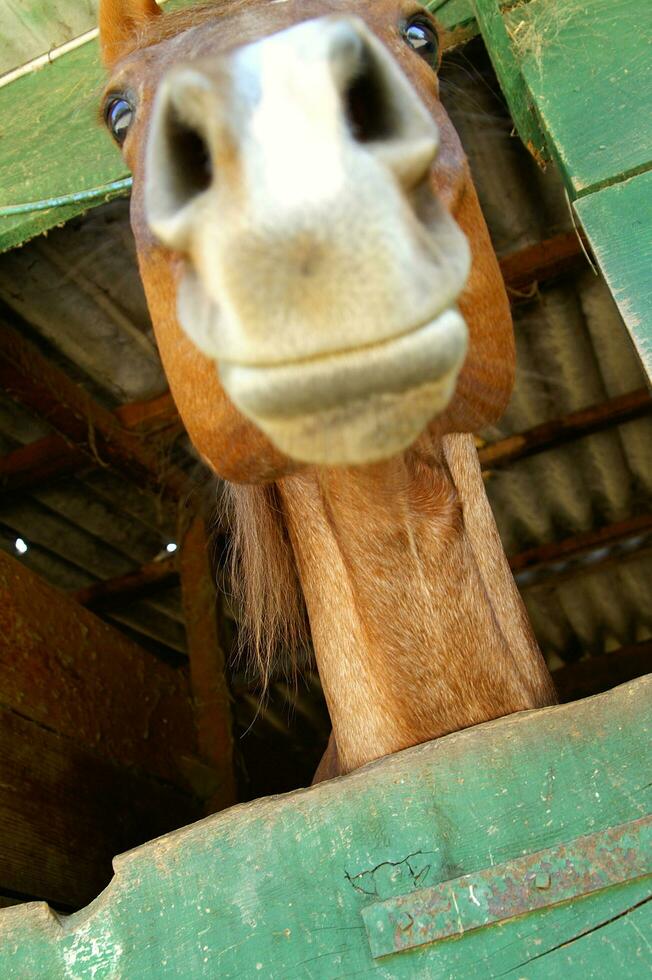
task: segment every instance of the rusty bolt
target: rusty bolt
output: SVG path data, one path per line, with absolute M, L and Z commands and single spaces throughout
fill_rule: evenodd
M 396 923 L 401 931 L 407 931 L 411 927 L 413 923 L 413 919 L 411 915 L 404 911 L 399 911 L 396 917 Z
M 537 873 L 534 880 L 534 884 L 537 889 L 543 890 L 549 888 L 551 883 L 551 878 L 549 873 L 542 871 Z

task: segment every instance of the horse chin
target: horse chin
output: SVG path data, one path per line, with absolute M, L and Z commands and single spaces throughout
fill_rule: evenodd
M 252 419 L 274 446 L 295 462 L 320 466 L 352 466 L 376 463 L 390 458 L 409 448 L 418 438 L 430 422 L 446 408 L 453 394 L 457 377 L 455 373 L 437 381 L 423 385 L 400 395 L 385 393 L 302 416 L 272 419 Z
M 467 350 L 467 327 L 457 309 L 448 309 L 418 329 L 384 343 L 308 361 L 272 366 L 220 365 L 219 372 L 224 390 L 239 410 L 265 434 L 277 449 L 296 462 L 325 466 L 362 465 L 385 460 L 410 447 L 431 421 L 445 410 L 451 400 Z

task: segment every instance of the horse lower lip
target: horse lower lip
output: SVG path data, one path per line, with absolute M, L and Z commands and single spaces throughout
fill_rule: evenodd
M 290 418 L 333 408 L 339 405 L 385 393 L 396 394 L 447 376 L 461 367 L 467 348 L 467 329 L 464 321 L 457 309 L 451 308 L 438 315 L 435 319 L 411 332 L 373 346 L 322 357 L 318 359 L 271 366 L 256 366 L 222 363 L 219 368 L 224 387 L 237 406 L 246 414 L 254 418 Z

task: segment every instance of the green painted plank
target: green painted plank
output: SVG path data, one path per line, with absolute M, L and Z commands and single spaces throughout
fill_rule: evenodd
M 2 29 L 0 36 L 0 75 L 37 57 L 95 27 L 97 20 L 98 0 L 48 0 L 47 4 L 41 0 L 0 0 L 0 22 Z
M 462 42 L 480 33 L 475 16 L 474 0 L 423 0 L 424 4 L 434 15 L 440 24 L 451 32 L 459 32 Z M 514 4 L 528 1 L 526 0 L 499 0 L 501 9 L 506 9 Z
M 508 972 L 505 977 L 517 980 L 559 980 L 563 978 L 577 978 L 583 980 L 649 980 L 651 970 L 650 945 L 652 936 L 649 892 L 642 900 L 645 904 L 631 909 L 626 915 L 616 916 L 613 921 L 605 921 L 597 928 L 569 944 L 563 944 L 529 961 L 525 975 L 522 967 Z
M 546 141 L 531 97 L 523 78 L 520 61 L 506 27 L 504 14 L 499 0 L 473 0 L 477 21 L 501 87 L 508 97 L 510 111 L 519 134 L 521 138 L 535 158 L 541 160 L 545 157 Z
M 457 877 L 638 818 L 650 812 L 649 744 L 652 707 L 652 676 L 583 702 L 512 716 L 403 752 L 341 779 L 314 788 L 233 808 L 119 857 L 113 882 L 90 907 L 69 918 L 57 917 L 41 902 L 0 912 L 0 977 L 11 978 L 219 978 L 332 978 L 349 976 L 398 978 L 523 977 L 612 978 L 649 976 L 652 969 L 652 945 L 640 939 L 651 926 L 650 879 L 630 882 L 439 942 L 373 960 L 360 912 L 370 904 Z
M 92 40 L 46 65 L 0 88 L 0 252 L 16 246 L 125 191 L 124 187 L 101 189 L 128 176 L 128 171 L 117 148 L 98 119 L 99 100 L 105 81 L 105 73 L 100 63 L 97 40 Z M 169 0 L 169 10 L 189 4 L 193 0 Z M 34 202 L 44 202 L 34 209 L 22 207 Z M 79 199 L 63 203 L 60 199 L 74 195 Z M 42 205 L 51 199 L 57 200 L 50 208 Z M 2 214 L 8 209 L 17 209 L 20 213 Z M 84 196 L 91 190 L 90 199 Z
M 0 208 L 56 197 L 96 187 L 126 176 L 127 172 L 119 152 L 98 120 L 98 103 L 104 80 L 97 53 L 97 42 L 90 42 L 38 70 L 0 89 Z M 5 250 L 83 211 L 89 205 L 77 204 L 0 218 L 0 250 Z
M 574 206 L 590 242 L 596 258 L 614 297 L 648 377 L 652 384 L 652 172 L 648 172 L 617 184 L 610 186 L 577 200 Z
M 648 878 L 652 890 L 652 814 L 636 820 L 498 864 L 427 888 L 372 904 L 361 910 L 373 955 L 377 958 L 501 923 L 525 913 L 543 909 L 639 878 Z
M 504 14 L 504 19 L 519 66 L 572 196 L 578 196 L 652 167 L 652 3 L 633 0 L 532 0 Z M 518 105 L 522 95 L 518 88 L 506 91 L 509 103 Z M 485 5 L 497 0 L 475 0 Z
M 104 188 L 129 176 L 120 155 L 97 120 L 98 99 L 104 82 L 104 73 L 99 63 L 97 40 L 90 42 L 0 89 L 0 252 L 16 246 L 125 191 L 124 187 Z M 432 0 L 431 6 L 444 26 L 452 31 L 461 29 L 464 40 L 477 32 L 470 0 Z M 56 13 L 34 0 L 24 3 L 13 12 L 26 26 L 34 29 L 34 49 L 44 46 L 37 38 L 47 36 L 47 25 Z M 169 0 L 170 10 L 197 0 Z M 67 20 L 62 29 L 66 35 L 71 31 Z M 85 0 L 83 7 L 94 4 L 96 0 Z M 24 207 L 35 202 L 41 202 L 37 208 Z M 64 200 L 74 195 L 76 200 Z
M 473 0 L 430 0 L 424 4 L 435 16 L 439 23 L 449 30 L 464 28 L 470 29 L 472 35 L 478 32 L 473 5 Z

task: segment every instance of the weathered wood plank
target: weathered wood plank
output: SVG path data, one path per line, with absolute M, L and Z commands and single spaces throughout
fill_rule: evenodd
M 117 148 L 97 123 L 97 99 L 104 82 L 104 73 L 100 65 L 96 40 L 91 40 L 40 69 L 0 88 L 0 138 L 4 136 L 0 167 L 0 251 L 5 251 L 114 197 L 127 193 L 125 187 L 112 187 L 129 175 Z M 431 6 L 442 24 L 451 32 L 450 44 L 460 43 L 478 32 L 469 0 L 432 0 Z M 170 10 L 197 0 L 169 0 Z M 99 189 L 102 193 L 83 200 L 83 192 Z M 82 199 L 66 203 L 66 196 L 81 193 Z M 25 206 L 20 213 L 6 213 L 7 209 Z M 26 206 L 40 201 L 39 211 Z M 34 132 L 39 132 L 39 140 L 34 140 Z
M 231 700 L 225 672 L 225 659 L 220 628 L 218 599 L 215 579 L 210 560 L 211 541 L 203 517 L 198 513 L 191 521 L 183 536 L 178 564 L 180 574 L 190 670 L 190 681 L 193 697 L 199 754 L 216 774 L 216 781 L 206 805 L 206 812 L 215 812 L 233 804 L 237 798 L 234 769 Z
M 0 382 L 7 394 L 47 420 L 52 427 L 69 440 L 94 463 L 106 461 L 136 481 L 173 496 L 179 496 L 189 488 L 186 474 L 172 463 L 164 465 L 155 439 L 144 440 L 136 431 L 125 429 L 115 415 L 96 401 L 61 369 L 53 364 L 33 345 L 12 328 L 3 325 L 0 335 Z
M 594 549 L 607 546 L 615 542 L 647 533 L 652 529 L 652 514 L 642 514 L 631 517 L 619 522 L 593 529 L 559 541 L 547 543 L 533 547 L 509 558 L 510 568 L 516 573 L 554 562 L 567 560 L 576 556 Z
M 550 420 L 532 428 L 481 447 L 478 452 L 480 463 L 483 469 L 488 470 L 499 467 L 546 450 L 643 416 L 652 412 L 652 397 L 645 387 L 558 418 Z
M 3 28 L 0 37 L 0 75 L 37 57 L 93 28 L 97 19 L 97 0 L 48 0 L 47 5 L 40 0 L 0 0 L 0 22 Z
M 559 164 L 572 196 L 577 196 L 652 167 L 652 114 L 641 109 L 652 104 L 652 5 L 635 0 L 593 0 L 589 3 L 572 0 L 530 0 L 503 14 L 515 58 L 548 139 L 548 144 Z M 518 83 L 512 88 L 508 79 L 505 90 L 512 109 L 522 100 L 522 89 Z M 497 0 L 475 0 L 476 4 L 495 7 Z
M 474 12 L 492 63 L 501 87 L 508 97 L 510 112 L 522 140 L 537 160 L 542 161 L 546 154 L 546 138 L 542 129 L 530 94 L 524 82 L 520 61 L 508 32 L 499 0 L 473 0 Z
M 97 101 L 104 79 L 97 52 L 97 42 L 90 42 L 31 74 L 0 88 L 0 132 L 3 148 L 0 164 L 0 208 L 53 198 L 106 184 L 126 176 L 127 172 L 118 150 L 96 122 Z M 88 209 L 84 202 L 0 218 L 0 250 L 7 249 Z M 38 131 L 39 140 L 33 140 Z
M 588 195 L 575 202 L 575 208 L 585 230 L 595 255 L 624 320 L 648 378 L 652 382 L 652 247 L 652 172 L 648 172 Z M 632 137 L 637 136 L 639 123 L 633 123 Z M 648 46 L 650 54 L 649 63 L 652 74 L 652 42 Z M 646 119 L 650 119 L 652 114 L 644 112 Z M 652 38 L 652 27 L 648 36 Z M 652 14 L 652 5 L 648 9 Z
M 112 877 L 111 860 L 116 851 L 127 849 L 199 817 L 201 804 L 190 795 L 149 777 L 112 764 L 76 740 L 64 738 L 0 706 L 0 889 L 31 894 L 63 906 L 78 907 L 92 900 Z
M 15 560 L 0 551 L 0 703 L 39 724 L 92 748 L 112 762 L 148 772 L 182 786 L 186 786 L 184 757 L 196 756 L 196 742 L 186 673 L 162 663 Z
M 652 679 L 648 677 L 586 702 L 512 716 L 403 752 L 346 777 L 310 789 L 237 807 L 118 858 L 113 883 L 91 907 L 69 919 L 55 917 L 43 903 L 0 912 L 0 974 L 5 978 L 112 977 L 301 977 L 537 977 L 602 978 L 647 976 L 652 964 L 650 948 L 637 932 L 650 925 L 650 879 L 623 885 L 435 944 L 373 960 L 360 914 L 365 906 L 639 818 L 649 811 L 649 772 L 646 764 L 652 704 Z M 603 941 L 605 936 L 617 945 L 611 951 Z

